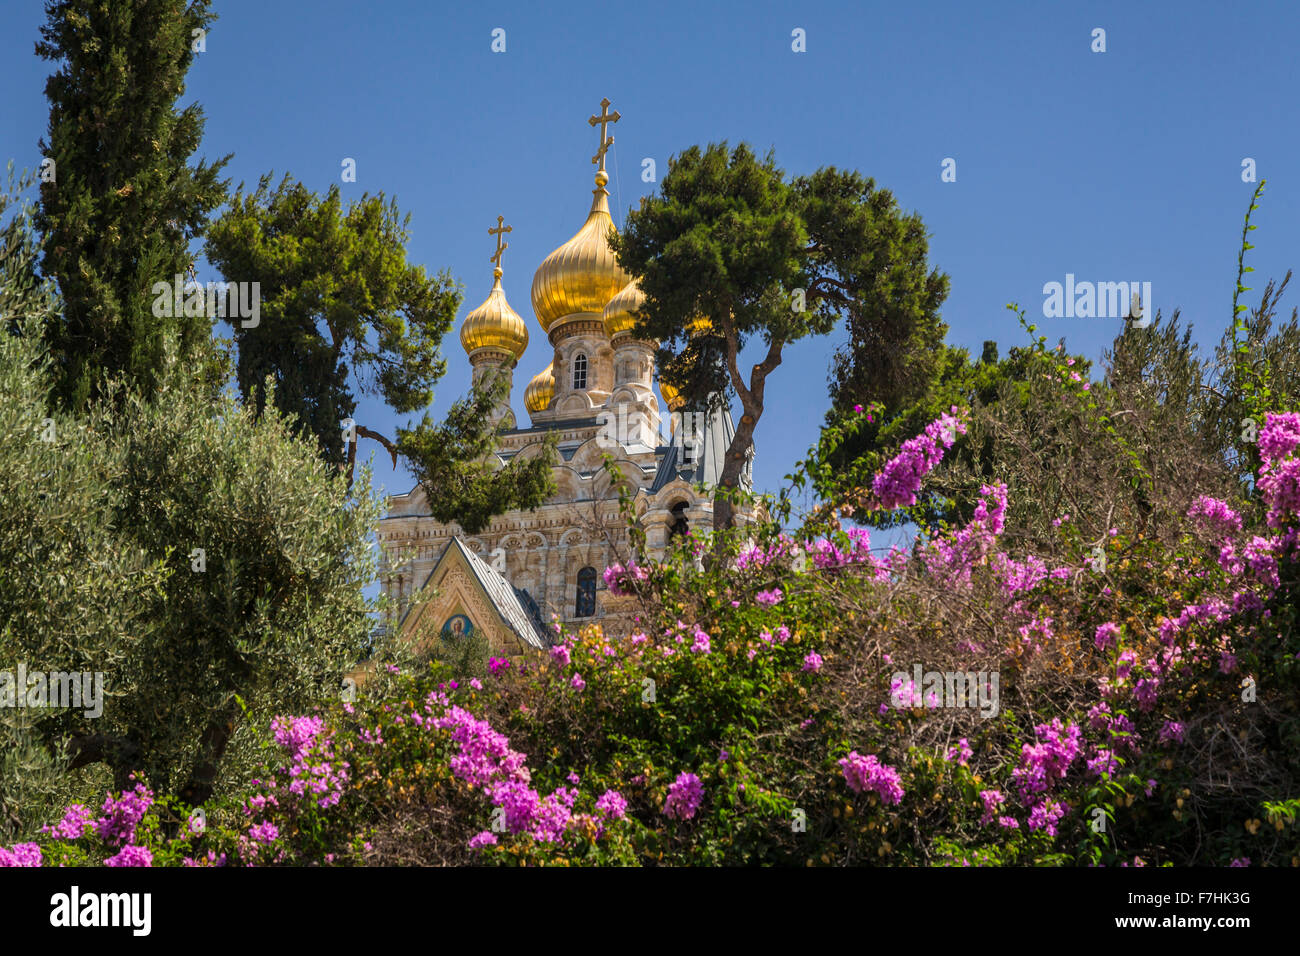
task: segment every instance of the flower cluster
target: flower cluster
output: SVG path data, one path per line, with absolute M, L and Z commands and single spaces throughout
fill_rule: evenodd
M 899 773 L 891 767 L 880 762 L 875 755 L 861 755 L 856 751 L 852 751 L 848 756 L 838 761 L 847 784 L 856 794 L 868 790 L 874 791 L 885 805 L 898 805 L 905 794 Z
M 1055 718 L 1049 723 L 1035 726 L 1036 744 L 1022 744 L 1021 764 L 1011 773 L 1027 803 L 1029 794 L 1046 792 L 1052 784 L 1064 778 L 1074 760 L 1079 756 L 1081 745 L 1081 728 L 1074 724 L 1064 725 L 1059 718 Z
M 289 778 L 287 790 L 296 797 L 308 796 L 316 800 L 318 806 L 324 808 L 336 805 L 349 778 L 349 764 L 345 761 L 338 761 L 334 747 L 333 734 L 325 729 L 324 721 L 317 717 L 299 717 L 293 718 L 280 716 L 272 720 L 272 729 L 276 742 L 288 752 L 291 763 L 285 770 Z
M 459 706 L 451 706 L 442 717 L 435 718 L 430 722 L 434 727 L 451 731 L 452 740 L 459 745 L 459 751 L 451 758 L 450 765 L 453 775 L 473 785 L 483 787 L 502 780 L 526 784 L 530 778 L 525 755 L 510 748 L 508 738 L 493 729 L 487 720 L 480 720 Z
M 682 772 L 670 786 L 662 812 L 666 817 L 682 820 L 692 819 L 697 811 L 703 799 L 703 786 L 698 776 L 689 772 Z
M 1057 836 L 1057 830 L 1056 824 L 1068 811 L 1068 805 L 1048 799 L 1044 799 L 1032 808 L 1028 822 L 1028 828 L 1032 831 L 1041 829 L 1049 836 Z
M 142 784 L 137 784 L 133 790 L 122 792 L 116 800 L 110 793 L 106 798 L 102 808 L 102 817 L 94 823 L 95 833 L 105 842 L 112 846 L 120 846 L 134 842 L 136 828 L 153 802 L 153 793 Z
M 1300 413 L 1270 414 L 1266 417 L 1266 424 L 1259 436 L 1259 450 L 1262 462 L 1257 485 L 1269 509 L 1266 519 L 1269 527 L 1280 528 L 1288 518 L 1300 512 L 1300 458 L 1292 457 L 1293 453 L 1300 444 Z
M 890 510 L 915 504 L 922 480 L 943 458 L 944 450 L 952 447 L 958 433 L 966 433 L 966 425 L 955 416 L 957 410 L 954 406 L 952 415 L 946 414 L 928 425 L 923 433 L 905 442 L 896 457 L 887 462 L 873 482 L 872 489 L 882 510 Z
M 613 820 L 621 819 L 626 816 L 627 800 L 617 791 L 611 789 L 606 791 L 596 802 L 596 809 L 608 819 Z
M 637 584 L 647 579 L 649 575 L 646 569 L 637 565 L 634 561 L 629 561 L 626 567 L 620 563 L 614 563 L 605 569 L 602 576 L 612 596 L 620 596 L 635 593 Z
M 94 818 L 93 812 L 81 804 L 72 804 L 66 808 L 64 817 L 58 824 L 42 827 L 40 831 L 57 839 L 74 840 L 81 838 L 91 826 Z
M 152 867 L 153 854 L 149 849 L 141 846 L 128 845 L 123 847 L 119 853 L 106 859 L 103 864 L 107 867 Z
M 0 868 L 21 867 L 29 868 L 42 866 L 42 852 L 40 846 L 35 843 L 15 844 L 10 850 L 0 846 Z
M 1242 531 L 1242 517 L 1225 502 L 1201 494 L 1187 512 L 1187 516 L 1209 530 L 1224 535 Z

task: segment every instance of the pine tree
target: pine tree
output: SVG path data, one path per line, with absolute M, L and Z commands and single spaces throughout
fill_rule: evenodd
M 129 3 L 100 0 L 49 0 L 36 54 L 59 65 L 45 85 L 51 109 L 47 137 L 39 144 L 45 159 L 36 225 L 45 237 L 42 271 L 57 280 L 64 302 L 63 316 L 52 324 L 47 335 L 55 365 L 57 395 L 68 406 L 79 407 L 100 391 L 100 373 L 119 375 L 148 394 L 156 387 L 165 339 L 176 336 L 184 362 L 207 364 L 212 321 L 206 316 L 154 317 L 152 285 L 188 275 L 192 263 L 187 244 L 202 231 L 207 215 L 224 201 L 227 183 L 217 177 L 229 157 L 190 165 L 203 130 L 203 112 L 196 103 L 178 110 L 187 72 L 212 20 L 208 0 L 133 0 Z

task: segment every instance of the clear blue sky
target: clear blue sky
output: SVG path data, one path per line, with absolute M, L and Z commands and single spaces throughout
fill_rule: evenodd
M 907 3 L 497 3 L 489 6 L 408 0 L 281 2 L 277 0 L 217 0 L 218 19 L 191 74 L 186 97 L 201 101 L 208 117 L 203 150 L 211 158 L 231 151 L 233 183 L 287 171 L 320 192 L 338 180 L 343 157 L 357 159 L 358 182 L 342 186 L 345 197 L 382 191 L 412 215 L 409 257 L 432 271 L 449 268 L 464 285 L 463 313 L 481 303 L 491 285 L 489 228 L 501 213 L 513 227 L 503 280 L 509 301 L 529 323 L 532 342 L 516 373 L 515 409 L 523 422 L 522 387 L 551 357 L 532 315 L 528 292 L 536 265 L 582 225 L 590 198 L 595 133 L 585 122 L 605 96 L 622 115 L 609 165 L 615 222 L 653 185 L 640 181 L 642 158 L 654 157 L 662 174 L 669 156 L 695 143 L 748 140 L 795 175 L 829 164 L 862 170 L 922 216 L 931 234 L 931 262 L 952 276 L 952 290 L 943 310 L 952 341 L 977 351 L 985 338 L 1006 347 L 1023 339 L 1006 303 L 1014 299 L 1041 317 L 1043 283 L 1062 280 L 1151 281 L 1156 308 L 1180 307 L 1209 344 L 1228 320 L 1241 222 L 1252 188 L 1241 180 L 1241 159 L 1252 156 L 1269 184 L 1255 221 L 1254 286 L 1293 267 L 1300 249 L 1300 133 L 1295 104 L 1300 5 L 1289 3 Z M 757 429 L 756 485 L 771 490 L 813 441 L 826 406 L 827 359 L 841 335 L 792 346 L 769 382 L 767 410 Z M 32 54 L 44 5 L 34 0 L 4 0 L 0 17 L 0 159 L 34 168 L 48 115 L 42 87 L 50 66 Z M 1119 328 L 1116 319 L 1039 320 L 1044 333 L 1095 359 Z M 450 369 L 434 397 L 435 416 L 468 388 L 469 365 L 454 335 L 446 343 Z M 391 434 L 397 417 L 363 399 L 357 420 Z M 390 492 L 406 492 L 414 482 L 376 456 L 376 478 Z M 940 182 L 941 161 L 957 161 L 957 182 Z M 506 30 L 506 53 L 491 53 L 491 31 Z M 793 29 L 806 30 L 807 53 L 791 51 Z M 1096 27 L 1106 29 L 1106 53 L 1090 51 Z

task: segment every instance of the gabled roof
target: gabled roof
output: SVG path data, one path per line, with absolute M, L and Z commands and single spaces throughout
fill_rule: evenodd
M 543 651 L 552 644 L 536 601 L 525 591 L 514 587 L 501 575 L 464 544 L 458 536 L 454 536 L 438 559 L 421 589 L 430 582 L 455 548 L 458 551 L 504 623 L 527 645 Z

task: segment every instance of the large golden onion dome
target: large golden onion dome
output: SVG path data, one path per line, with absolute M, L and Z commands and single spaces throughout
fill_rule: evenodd
M 552 364 L 548 366 L 533 378 L 525 389 L 524 398 L 525 407 L 531 415 L 544 410 L 551 404 L 555 394 L 555 383 Z
M 603 188 L 609 177 L 602 171 L 597 174 L 593 202 L 586 222 L 574 237 L 551 253 L 536 270 L 531 291 L 532 306 L 539 323 L 548 333 L 557 320 L 575 313 L 602 313 L 606 305 L 632 278 L 618 266 L 607 240 L 608 233 L 614 227 L 607 203 L 608 192 Z
M 635 279 L 626 285 L 605 307 L 602 316 L 606 334 L 612 338 L 618 334 L 633 331 L 636 322 L 635 313 L 646 300 Z
M 501 282 L 502 271 L 498 267 L 494 272 L 494 284 L 486 300 L 466 316 L 461 326 L 460 341 L 467 352 L 471 353 L 484 348 L 495 348 L 509 352 L 518 360 L 525 351 L 529 337 L 525 322 L 508 304 Z

